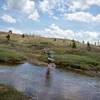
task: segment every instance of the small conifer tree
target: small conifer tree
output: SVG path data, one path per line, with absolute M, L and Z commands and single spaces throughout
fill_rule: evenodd
M 10 31 L 7 33 L 12 34 L 12 30 L 8 30 Z
M 54 41 L 58 40 L 56 39 L 55 37 Z
M 91 50 L 91 46 L 88 40 L 87 44 L 87 48 L 89 52 Z
M 72 48 L 76 48 L 77 47 L 76 44 L 75 40 L 72 40 Z
M 85 44 L 85 41 L 83 39 L 82 43 Z
M 22 34 L 22 38 L 26 37 L 24 36 L 26 35 Z
M 10 36 L 9 33 L 6 37 L 8 41 L 10 40 Z

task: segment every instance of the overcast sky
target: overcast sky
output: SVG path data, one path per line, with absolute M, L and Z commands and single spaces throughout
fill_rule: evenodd
M 65 38 L 72 39 L 74 38 L 78 40 L 83 41 L 81 40 L 91 41 L 91 42 L 100 40 L 100 0 L 0 0 L 0 30 L 4 30 L 6 31 L 10 29 L 18 33 L 33 33 L 39 35 L 45 36 L 46 37 Z

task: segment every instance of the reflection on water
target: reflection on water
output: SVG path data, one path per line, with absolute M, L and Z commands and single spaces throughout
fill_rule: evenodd
M 7 67 L 0 66 L 0 83 L 1 83 L 13 86 L 19 91 L 23 92 L 28 95 L 33 97 L 34 99 L 35 100 L 100 100 L 100 79 L 98 78 L 86 77 L 88 76 L 81 75 L 74 73 L 70 72 L 66 72 L 62 70 L 59 70 L 57 69 L 52 72 L 51 76 L 47 77 L 46 74 L 46 72 L 47 68 L 43 67 L 34 66 L 30 64 L 26 63 L 27 64 L 23 64 L 19 65 L 16 67 L 11 68 L 7 66 Z
M 45 80 L 44 83 L 45 81 L 45 86 L 50 87 L 52 84 L 52 76 L 45 76 Z

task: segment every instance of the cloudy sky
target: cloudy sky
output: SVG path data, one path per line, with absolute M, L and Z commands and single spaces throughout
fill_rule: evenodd
M 65 38 L 72 39 L 74 38 L 81 41 L 84 40 L 93 42 L 94 41 L 99 41 L 100 39 L 100 0 L 0 0 L 0 30 L 4 30 L 6 31 L 10 29 L 18 33 L 32 33 L 43 36 L 48 37 Z

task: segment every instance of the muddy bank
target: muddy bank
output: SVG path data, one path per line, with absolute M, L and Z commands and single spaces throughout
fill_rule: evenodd
M 95 77 L 100 77 L 100 72 L 99 72 L 88 70 L 77 69 L 66 66 L 66 68 L 64 67 L 60 67 L 62 66 L 57 65 L 57 68 L 60 68 L 68 71 L 68 70 L 73 72 L 85 75 L 93 77 L 97 76 Z
M 96 70 L 98 69 L 94 70 L 89 70 L 78 68 L 77 69 L 75 65 L 74 67 L 65 65 L 58 63 L 60 64 L 56 63 L 56 68 L 58 68 L 63 69 L 68 71 L 68 70 L 73 72 L 86 75 L 94 77 L 97 76 L 95 77 L 100 77 L 100 71 Z M 41 66 L 46 66 L 47 68 L 48 64 L 47 62 L 40 61 L 36 59 L 31 59 L 33 58 L 29 59 L 28 58 L 28 62 L 34 65 Z

